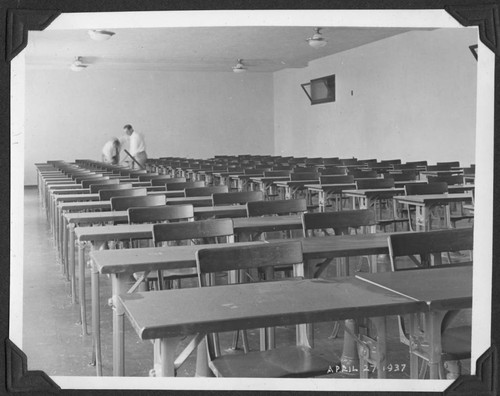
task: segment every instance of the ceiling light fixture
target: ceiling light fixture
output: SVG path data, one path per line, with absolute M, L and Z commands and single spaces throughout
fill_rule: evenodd
M 315 34 L 310 38 L 306 39 L 306 40 L 310 46 L 317 49 L 317 48 L 321 48 L 325 46 L 327 44 L 327 40 L 323 38 L 322 33 L 321 35 L 320 30 L 321 28 L 315 28 Z
M 244 66 L 242 62 L 242 59 L 238 59 L 236 65 L 232 67 L 233 72 L 235 73 L 239 73 L 246 72 L 247 69 Z
M 83 70 L 89 66 L 87 65 L 86 65 L 82 62 L 81 57 L 76 57 L 74 61 L 70 66 L 70 69 L 73 71 L 78 72 Z
M 88 30 L 88 33 L 91 39 L 97 41 L 105 41 L 112 37 L 115 33 L 110 31 L 102 30 Z

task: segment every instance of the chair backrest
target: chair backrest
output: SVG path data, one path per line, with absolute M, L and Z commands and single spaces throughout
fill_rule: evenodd
M 228 191 L 228 186 L 224 185 L 219 185 L 221 186 L 210 186 L 202 187 L 186 188 L 184 191 L 185 198 L 186 197 L 211 196 L 212 194 L 217 193 L 227 193 Z
M 410 165 L 416 167 L 426 167 L 427 165 L 427 161 L 425 160 L 423 161 L 412 161 L 406 162 L 406 165 Z
M 393 164 L 393 169 L 398 170 L 415 170 L 417 165 L 409 163 L 404 163 L 406 164 Z
M 103 201 L 107 201 L 114 197 L 127 197 L 146 196 L 147 192 L 146 188 L 142 187 L 137 188 L 121 189 L 105 189 L 99 190 L 99 199 Z
M 194 182 L 182 182 L 166 183 L 166 191 L 183 190 L 189 188 L 205 187 L 205 182 L 203 181 L 198 181 Z
M 305 173 L 313 173 L 317 172 L 317 168 L 313 166 L 308 166 L 310 167 L 295 167 L 292 172 L 292 174 Z
M 304 213 L 302 216 L 302 223 L 303 233 L 305 237 L 311 236 L 315 234 L 314 230 L 320 230 L 325 234 L 331 234 L 327 230 L 332 229 L 334 235 L 338 235 L 347 234 L 353 232 L 357 232 L 358 228 L 364 227 L 366 232 L 366 227 L 371 227 L 377 224 L 375 212 L 373 210 L 364 209 L 360 210 L 352 210 L 333 212 L 326 212 Z
M 427 179 L 429 184 L 439 182 L 444 182 L 448 184 L 446 185 L 459 185 L 464 184 L 464 176 L 462 175 L 453 175 L 449 176 L 427 176 Z
M 100 174 L 91 174 L 89 175 L 82 175 L 74 176 L 73 179 L 77 184 L 82 183 L 83 180 L 102 179 L 104 175 Z
M 390 235 L 388 238 L 389 251 L 391 263 L 391 267 L 393 271 L 415 268 L 425 268 L 431 266 L 431 257 L 433 258 L 434 266 L 442 265 L 441 253 L 446 253 L 462 251 L 471 251 L 473 248 L 473 227 L 467 228 L 461 228 L 429 231 L 423 232 L 397 233 Z M 397 257 L 408 257 L 409 259 L 397 261 Z
M 358 162 L 357 158 L 343 158 L 345 159 L 340 159 L 340 161 L 342 164 L 343 165 L 356 165 Z
M 132 178 L 138 178 L 140 176 L 148 173 L 147 170 L 143 169 L 145 170 L 134 170 L 128 174 Z
M 264 196 L 262 191 L 243 191 L 241 192 L 217 193 L 212 194 L 212 202 L 213 206 L 219 205 L 242 204 L 246 204 L 247 202 L 262 201 L 264 200 Z
M 341 163 L 339 157 L 331 157 L 327 158 L 323 158 L 323 164 L 326 165 L 330 165 L 339 164 Z
M 131 196 L 111 197 L 111 210 L 115 211 L 126 210 L 132 207 L 144 207 L 159 206 L 166 205 L 166 199 L 164 195 L 148 195 L 144 196 Z
M 319 180 L 320 174 L 317 172 L 301 172 L 295 173 L 295 172 L 290 174 L 290 180 L 294 181 L 307 180 Z
M 139 181 L 143 182 L 144 181 L 150 181 L 155 179 L 159 180 L 166 179 L 171 179 L 170 176 L 166 175 L 154 174 L 144 174 L 138 176 Z
M 243 246 L 236 245 L 229 247 L 201 249 L 196 252 L 197 269 L 200 286 L 210 286 L 214 284 L 212 275 L 218 272 L 222 272 L 236 270 L 244 270 L 280 266 L 287 266 L 294 265 L 296 274 L 301 274 L 303 262 L 302 246 L 300 241 L 267 243 Z
M 435 164 L 437 165 L 428 165 L 427 167 L 427 171 L 447 171 L 451 170 L 451 166 L 446 164 L 438 164 L 440 165 Z
M 442 182 L 438 182 L 429 184 L 423 183 L 419 183 L 409 184 L 405 185 L 405 189 L 406 195 L 417 195 L 436 194 L 440 194 L 448 192 L 448 187 L 446 183 Z
M 336 175 L 320 176 L 320 184 L 347 184 L 354 183 L 354 177 L 351 175 L 347 175 L 343 174 L 345 175 Z
M 415 171 L 411 171 L 403 170 L 405 171 L 401 171 L 401 173 L 384 173 L 384 178 L 391 178 L 395 181 L 407 181 L 416 180 L 417 176 L 417 172 Z
M 449 168 L 447 169 L 451 169 L 453 167 L 460 167 L 460 162 L 458 161 L 450 161 L 446 162 L 436 162 L 436 165 L 439 166 L 445 166 Z
M 313 158 L 306 158 L 305 163 L 306 165 L 323 164 L 323 158 L 321 157 L 315 157 Z
M 133 188 L 132 183 L 120 183 L 118 184 L 90 184 L 90 193 L 97 193 L 102 190 L 122 190 L 131 189 Z
M 172 183 L 186 182 L 186 179 L 183 177 L 169 177 L 165 178 L 155 178 L 151 179 L 151 182 L 153 186 L 161 186 Z
M 320 174 L 323 176 L 330 175 L 346 175 L 347 173 L 347 168 L 343 167 L 338 167 L 334 166 L 332 167 L 328 167 L 320 170 Z
M 394 179 L 392 178 L 378 178 L 376 179 L 364 179 L 356 180 L 356 184 L 358 189 L 374 189 L 381 188 L 379 189 L 388 188 L 393 188 L 394 186 Z
M 352 170 L 347 173 L 355 178 L 376 178 L 379 176 L 378 175 L 377 171 L 368 171 L 356 170 Z
M 284 177 L 289 176 L 292 171 L 290 170 L 273 170 L 271 171 L 264 171 L 264 177 Z
M 401 164 L 401 159 L 394 159 L 390 160 L 381 160 L 379 163 L 379 164 L 384 165 L 390 165 Z
M 210 239 L 220 237 L 228 237 L 234 235 L 232 219 L 224 218 L 222 219 L 214 219 L 195 221 L 155 224 L 153 226 L 153 240 L 155 245 L 167 241 L 176 241 L 198 239 L 202 239 L 204 243 Z
M 88 179 L 82 180 L 81 185 L 82 183 L 82 188 L 90 188 L 91 185 L 95 185 L 100 184 L 100 185 L 111 184 L 119 184 L 120 180 L 118 179 L 111 179 L 108 177 L 103 177 L 105 178 L 97 179 Z
M 163 206 L 141 207 L 132 207 L 128 209 L 128 220 L 129 224 L 138 223 L 149 223 L 170 221 L 175 220 L 190 219 L 194 219 L 194 210 L 193 205 L 167 205 Z
M 306 212 L 307 210 L 306 199 L 292 199 L 290 200 L 283 200 L 261 201 L 247 202 L 247 216 L 250 217 L 268 215 L 281 215 Z

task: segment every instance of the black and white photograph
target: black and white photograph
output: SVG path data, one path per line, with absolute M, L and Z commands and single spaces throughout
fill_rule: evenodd
M 5 180 L 10 205 L 10 263 L 5 281 L 5 330 L 6 388 L 9 392 L 63 392 L 69 389 L 175 391 L 417 392 L 493 395 L 498 390 L 497 323 L 494 204 L 496 59 L 500 51 L 498 4 L 482 5 L 464 1 L 455 6 L 394 8 L 282 9 L 167 9 L 165 5 L 75 6 L 41 2 L 38 7 L 13 3 L 6 10 L 5 66 L 1 78 L 8 88 L 5 129 L 10 130 L 10 177 Z

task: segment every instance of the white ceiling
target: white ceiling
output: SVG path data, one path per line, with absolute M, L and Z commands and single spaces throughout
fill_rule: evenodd
M 307 44 L 306 39 L 314 35 L 314 27 L 290 26 L 255 26 L 251 27 L 196 27 L 112 29 L 116 34 L 107 41 L 99 42 L 91 40 L 86 30 L 48 30 L 40 32 L 29 32 L 26 60 L 27 68 L 54 69 L 67 69 L 75 57 L 79 56 L 93 68 L 106 69 L 155 70 L 176 71 L 231 72 L 238 58 L 242 59 L 249 72 L 272 72 L 286 68 L 299 68 L 307 66 L 309 61 L 344 51 L 416 29 L 400 28 L 326 27 L 320 31 L 328 42 L 324 48 L 314 49 Z

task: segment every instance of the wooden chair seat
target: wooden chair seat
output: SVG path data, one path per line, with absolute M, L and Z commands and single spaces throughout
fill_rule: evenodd
M 299 377 L 321 375 L 327 373 L 329 367 L 334 366 L 339 364 L 340 360 L 338 356 L 328 355 L 324 350 L 322 351 L 303 346 L 288 346 L 265 351 L 254 351 L 244 354 L 230 354 L 221 356 L 211 361 L 209 365 L 216 377 L 239 377 L 264 378 L 295 377 Z

